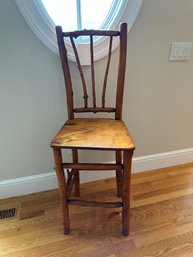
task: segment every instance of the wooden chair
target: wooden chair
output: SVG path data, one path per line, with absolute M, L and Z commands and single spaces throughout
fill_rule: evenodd
M 70 222 L 68 204 L 86 206 L 105 207 L 109 208 L 122 207 L 122 234 L 126 237 L 129 233 L 130 190 L 131 164 L 134 147 L 135 148 L 127 129 L 122 120 L 122 112 L 124 83 L 126 60 L 127 36 L 127 23 L 122 23 L 119 31 L 109 30 L 86 30 L 70 32 L 63 32 L 62 27 L 58 26 L 56 28 L 59 50 L 64 77 L 67 99 L 68 119 L 52 141 L 51 146 L 54 152 L 55 166 L 60 192 L 63 216 L 64 234 L 70 234 Z M 105 171 L 112 170 L 116 170 L 117 192 L 118 196 L 122 199 L 120 202 L 107 202 L 85 201 L 71 198 L 71 192 L 74 184 L 74 196 L 80 196 L 79 179 L 79 170 L 101 170 Z M 103 36 L 109 38 L 109 48 L 102 92 L 101 104 L 98 108 L 96 102 L 95 71 L 94 67 L 93 36 Z M 105 103 L 107 82 L 111 57 L 113 37 L 119 37 L 120 46 L 119 47 L 119 62 L 117 75 L 116 92 L 116 107 L 106 107 Z M 90 36 L 91 73 L 92 95 L 93 105 L 89 107 L 88 99 L 87 88 L 77 49 L 74 40 L 80 36 Z M 67 55 L 67 48 L 65 44 L 64 38 L 69 38 L 76 58 L 77 65 L 82 83 L 84 95 L 83 98 L 83 107 L 77 108 L 74 107 L 74 101 L 71 71 Z M 79 163 L 78 153 L 80 149 L 94 151 L 96 150 L 115 151 L 115 163 L 103 164 L 105 163 Z M 114 113 L 114 118 L 75 118 L 75 114 L 86 112 L 101 113 Z M 67 163 L 62 161 L 62 149 L 72 149 L 72 163 Z M 67 182 L 63 170 L 67 170 Z

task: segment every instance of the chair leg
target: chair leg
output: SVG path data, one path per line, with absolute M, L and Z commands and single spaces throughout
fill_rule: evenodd
M 122 197 L 122 171 L 118 170 L 116 170 L 116 177 L 117 191 L 117 195 L 118 197 Z M 116 156 L 116 164 L 118 164 L 118 165 L 122 163 L 122 155 L 121 151 L 117 151 L 115 152 Z
M 76 170 L 74 177 L 74 196 L 76 197 L 80 196 L 80 181 L 79 170 Z M 72 149 L 72 155 L 73 163 L 78 163 L 78 150 L 76 149 Z
M 130 151 L 126 150 L 123 153 L 123 167 L 124 165 L 123 174 L 123 191 L 122 200 L 123 204 L 122 211 L 122 233 L 124 236 L 128 236 L 129 234 L 129 229 L 130 203 L 130 186 L 131 170 L 132 158 L 133 152 L 131 149 Z
M 62 156 L 61 149 L 59 148 L 53 148 L 55 164 L 55 168 L 58 181 L 60 195 L 62 208 L 63 220 L 64 230 L 64 234 L 69 234 L 70 232 L 70 221 L 68 208 L 67 189 L 66 185 L 66 181 L 62 164 Z

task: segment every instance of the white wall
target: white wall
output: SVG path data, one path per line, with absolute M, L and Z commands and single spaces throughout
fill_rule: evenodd
M 168 62 L 168 55 L 171 41 L 178 41 L 193 42 L 192 26 L 193 22 L 193 0 L 144 0 L 140 13 L 128 37 L 128 56 L 124 105 L 124 119 L 130 130 L 136 144 L 135 156 L 139 156 L 189 148 L 193 147 L 193 68 L 192 55 L 188 62 Z M 32 32 L 19 12 L 13 0 L 0 0 L 0 7 L 0 180 L 15 178 L 52 171 L 53 163 L 52 151 L 49 147 L 50 140 L 60 127 L 66 117 L 65 93 L 59 57 L 46 48 Z M 101 60 L 96 65 L 99 72 L 103 69 L 105 61 Z M 117 57 L 115 53 L 113 58 Z
M 13 0 L 1 0 L 0 3 L 0 180 L 19 177 L 46 172 L 52 170 L 53 164 L 52 153 L 49 147 L 51 139 L 61 125 L 66 113 L 64 88 L 60 65 L 58 57 L 44 46 L 35 36 L 21 16 Z
M 168 62 L 168 55 L 171 42 L 193 42 L 192 24 L 193 24 L 193 0 L 144 0 L 140 14 L 128 38 L 128 55 L 127 78 L 128 86 L 126 89 L 126 98 L 130 102 L 127 108 L 127 100 L 125 102 L 125 117 L 134 137 L 137 148 L 136 152 L 137 156 L 188 148 L 193 146 L 193 118 L 192 120 L 193 109 L 193 52 L 188 62 Z

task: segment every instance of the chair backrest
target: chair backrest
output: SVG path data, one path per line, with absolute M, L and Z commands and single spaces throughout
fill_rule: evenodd
M 127 40 L 127 23 L 122 23 L 120 26 L 120 30 L 117 31 L 113 30 L 82 30 L 70 32 L 63 32 L 61 26 L 56 26 L 56 30 L 57 38 L 64 77 L 66 90 L 67 100 L 68 115 L 70 120 L 74 118 L 74 113 L 93 112 L 93 113 L 102 112 L 115 112 L 115 119 L 121 120 L 122 116 L 123 94 L 124 90 L 125 70 L 126 62 Z M 104 76 L 103 88 L 102 89 L 101 104 L 97 108 L 96 99 L 96 94 L 95 73 L 94 64 L 93 41 L 93 36 L 103 36 L 109 38 L 109 49 L 106 68 Z M 105 104 L 107 81 L 111 59 L 112 53 L 112 42 L 114 37 L 119 37 L 119 58 L 117 76 L 117 80 L 116 99 L 114 107 L 106 107 Z M 88 98 L 87 87 L 83 71 L 78 53 L 74 39 L 81 36 L 90 36 L 90 60 L 91 71 L 92 99 L 93 101 L 92 106 L 88 106 Z M 79 71 L 83 89 L 83 107 L 79 108 L 74 108 L 73 88 L 71 74 L 67 54 L 67 47 L 64 38 L 69 38 L 71 43 L 74 54 L 76 59 L 77 67 Z

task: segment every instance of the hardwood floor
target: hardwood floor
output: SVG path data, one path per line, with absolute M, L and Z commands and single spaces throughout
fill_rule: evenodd
M 67 236 L 63 235 L 63 232 L 58 191 L 54 190 L 0 201 L 0 209 L 17 208 L 17 214 L 15 218 L 5 219 L 0 219 L 0 256 L 7 257 L 52 257 L 153 257 L 193 257 L 193 163 L 154 171 L 135 174 L 132 175 L 131 197 L 131 229 L 129 238 L 121 236 L 121 218 L 119 209 L 110 209 L 70 206 L 71 228 L 71 234 Z M 81 194 L 88 199 L 116 200 L 115 179 L 108 179 L 106 180 L 88 183 L 81 185 Z

